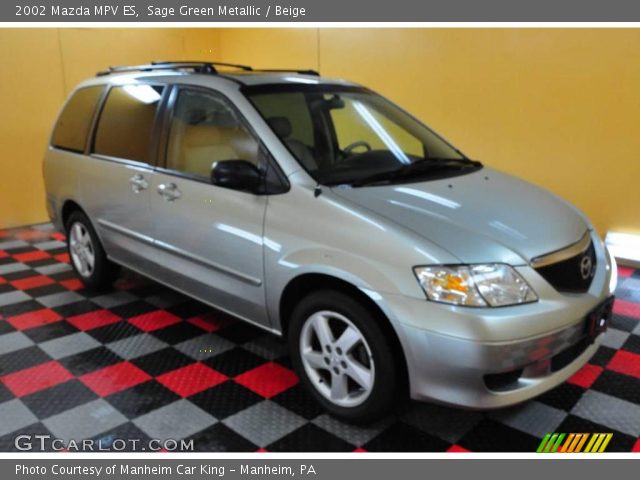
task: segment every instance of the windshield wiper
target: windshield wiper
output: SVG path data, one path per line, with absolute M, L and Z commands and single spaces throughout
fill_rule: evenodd
M 482 163 L 464 158 L 457 159 L 445 158 L 435 158 L 431 157 L 427 159 L 422 159 L 393 170 L 380 172 L 351 182 L 351 186 L 358 187 L 383 182 L 389 182 L 400 179 L 409 178 L 414 175 L 419 175 L 447 169 L 461 169 L 482 167 Z

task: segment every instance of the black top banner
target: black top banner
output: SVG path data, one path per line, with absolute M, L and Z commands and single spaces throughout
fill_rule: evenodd
M 391 0 L 168 0 L 5 0 L 0 3 L 0 22 L 161 22 L 165 23 L 186 22 L 635 22 L 640 21 L 640 1 L 635 0 Z

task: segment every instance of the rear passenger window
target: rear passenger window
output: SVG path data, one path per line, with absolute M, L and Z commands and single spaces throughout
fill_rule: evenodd
M 140 84 L 114 87 L 110 90 L 98 122 L 93 151 L 98 154 L 148 163 L 151 163 L 150 154 L 150 144 L 156 111 L 161 98 L 163 87 Z
M 66 104 L 60 115 L 52 136 L 52 146 L 59 148 L 79 152 L 83 152 L 85 147 L 91 124 L 95 111 L 104 89 L 101 85 L 94 87 L 88 87 L 77 90 Z

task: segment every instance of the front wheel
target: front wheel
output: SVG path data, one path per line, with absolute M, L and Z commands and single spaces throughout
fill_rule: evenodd
M 374 314 L 353 298 L 336 291 L 319 291 L 311 294 L 301 301 L 292 314 L 289 340 L 294 366 L 302 382 L 316 399 L 333 415 L 351 421 L 368 421 L 383 415 L 392 406 L 397 394 L 397 365 L 388 341 Z

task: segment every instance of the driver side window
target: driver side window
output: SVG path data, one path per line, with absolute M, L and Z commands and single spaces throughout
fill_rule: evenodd
M 253 135 L 242 123 L 238 115 L 229 105 L 225 98 L 213 92 L 183 89 L 179 91 L 171 121 L 167 150 L 166 167 L 172 170 L 209 180 L 214 163 L 232 160 L 246 160 L 259 167 L 259 145 Z

